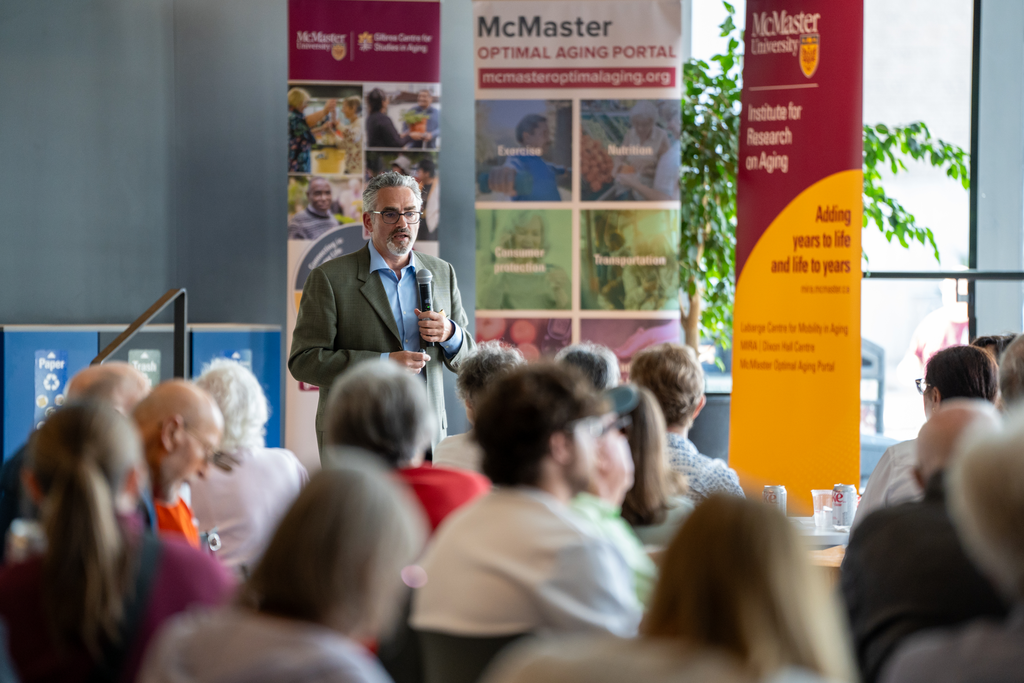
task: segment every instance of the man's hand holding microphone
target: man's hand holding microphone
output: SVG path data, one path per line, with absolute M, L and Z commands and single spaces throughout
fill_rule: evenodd
M 417 283 L 422 310 L 418 308 L 414 310 L 419 320 L 419 332 L 426 348 L 448 340 L 454 332 L 454 327 L 443 311 L 434 311 L 432 304 L 432 275 L 428 269 L 418 269 L 416 273 Z M 400 351 L 389 354 L 389 358 L 414 373 L 420 372 L 431 358 L 427 353 L 412 351 Z

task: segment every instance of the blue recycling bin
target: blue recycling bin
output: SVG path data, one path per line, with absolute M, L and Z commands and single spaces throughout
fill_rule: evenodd
M 37 425 L 64 402 L 67 381 L 76 373 L 89 365 L 103 347 L 128 326 L 122 325 L 68 326 L 4 325 L 0 327 L 0 363 L 3 369 L 0 391 L 3 401 L 0 435 L 3 459 L 7 459 L 23 445 Z M 270 418 L 266 426 L 266 443 L 268 447 L 279 447 L 282 442 L 283 409 L 281 335 L 280 326 L 225 324 L 195 324 L 188 327 L 191 349 L 191 373 L 195 378 L 213 358 L 225 357 L 238 361 L 253 371 L 260 382 L 270 404 Z M 168 379 L 172 374 L 171 325 L 152 325 L 144 328 L 113 358 L 130 361 L 156 382 Z
M 71 326 L 5 325 L 0 327 L 3 371 L 3 409 L 1 423 L 3 458 L 7 459 L 25 443 L 37 424 L 63 403 L 68 379 L 87 366 L 98 353 L 98 336 L 95 329 Z

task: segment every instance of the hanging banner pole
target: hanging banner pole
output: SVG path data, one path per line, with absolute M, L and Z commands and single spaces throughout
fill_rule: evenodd
M 823 0 L 747 0 L 738 182 L 737 285 L 734 314 L 733 383 L 730 428 L 730 462 L 748 482 L 786 486 L 790 499 L 810 508 L 810 489 L 830 489 L 836 483 L 859 485 L 860 333 L 860 277 L 862 206 L 862 66 L 863 8 L 861 0 L 830 2 Z

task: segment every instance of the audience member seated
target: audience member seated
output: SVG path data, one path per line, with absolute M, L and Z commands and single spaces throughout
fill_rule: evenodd
M 597 390 L 605 390 L 619 386 L 621 376 L 618 359 L 614 352 L 608 347 L 590 342 L 582 342 L 562 348 L 555 356 L 555 361 L 577 368 L 589 379 Z
M 336 681 L 348 683 L 385 683 L 391 681 L 378 662 L 360 643 L 373 640 L 393 625 L 404 590 L 401 576 L 420 550 L 426 527 L 421 515 L 377 459 L 349 454 L 330 469 L 315 474 L 286 514 L 249 580 L 243 585 L 237 605 L 217 611 L 184 615 L 170 623 L 151 647 L 139 680 L 144 683 L 172 683 L 226 681 L 268 683 L 303 681 Z
M 982 576 L 967 557 L 947 512 L 944 475 L 963 436 L 975 429 L 997 430 L 999 417 L 993 405 L 978 399 L 951 399 L 943 402 L 921 429 L 917 439 L 915 476 L 925 491 L 924 499 L 874 511 L 857 527 L 851 537 L 842 566 L 842 588 L 848 610 L 857 659 L 865 683 L 875 683 L 887 659 L 908 636 L 925 629 L 958 624 L 980 616 L 1004 616 L 1006 608 L 989 581 Z
M 473 353 L 462 362 L 456 382 L 457 393 L 465 406 L 467 419 L 471 426 L 475 423 L 475 407 L 486 388 L 499 378 L 525 362 L 519 350 L 496 341 L 479 343 Z M 439 442 L 433 453 L 433 465 L 455 467 L 480 472 L 483 454 L 472 431 L 466 433 L 449 436 Z
M 998 369 L 991 355 L 976 347 L 960 345 L 946 348 L 933 355 L 927 362 L 924 379 L 917 380 L 918 389 L 922 394 L 926 420 L 930 418 L 942 401 L 954 398 L 973 398 L 995 403 L 998 393 Z M 906 502 L 921 501 L 925 492 L 914 476 L 916 439 L 894 444 L 885 451 L 869 478 L 855 515 L 854 526 L 859 525 L 872 511 Z
M 630 414 L 631 422 L 625 429 L 634 465 L 634 484 L 626 494 L 622 507 L 622 515 L 643 543 L 650 546 L 665 547 L 671 541 L 681 524 L 694 508 L 694 504 L 685 496 L 686 486 L 685 477 L 669 468 L 666 455 L 666 433 L 664 417 L 655 397 L 648 389 L 640 388 L 639 403 Z
M 203 474 L 219 448 L 223 429 L 223 418 L 217 405 L 206 392 L 192 384 L 181 380 L 173 380 L 159 384 L 135 409 L 134 417 L 142 437 L 152 487 L 158 527 L 161 533 L 182 536 L 194 547 L 199 547 L 199 537 L 190 506 L 180 495 L 181 485 Z
M 414 592 L 411 625 L 424 635 L 435 634 L 454 639 L 511 639 L 528 633 L 577 632 L 610 633 L 625 637 L 635 635 L 640 618 L 632 574 L 622 554 L 568 507 L 573 496 L 587 489 L 592 479 L 598 439 L 607 427 L 603 417 L 608 407 L 580 372 L 556 364 L 542 363 L 521 367 L 496 382 L 477 407 L 476 435 L 484 451 L 483 471 L 497 487 L 490 494 L 452 517 L 439 531 L 422 562 L 427 581 Z M 426 647 L 427 679 L 430 683 L 431 651 Z M 484 657 L 472 674 L 478 674 L 487 663 Z
M 663 557 L 661 575 L 638 639 L 595 638 L 541 642 L 510 653 L 493 667 L 486 683 L 618 683 L 622 681 L 665 683 L 684 681 L 770 681 L 777 683 L 856 680 L 840 613 L 818 569 L 812 566 L 806 548 L 789 521 L 771 506 L 719 493 L 700 505 L 684 523 Z
M 68 404 L 48 419 L 32 436 L 25 486 L 43 512 L 41 521 L 47 548 L 44 553 L 0 569 L 0 617 L 9 629 L 9 651 L 22 682 L 42 681 L 135 680 L 145 647 L 159 626 L 169 617 L 193 604 L 222 604 L 234 588 L 230 576 L 214 559 L 174 540 L 157 541 L 139 519 L 137 505 L 146 477 L 140 438 L 130 420 L 99 403 Z
M 999 359 L 999 381 L 1000 399 L 1004 410 L 1012 409 L 1019 405 L 1024 396 L 1024 335 L 1015 338 L 1007 347 Z
M 669 343 L 649 347 L 633 356 L 630 367 L 630 380 L 652 392 L 660 405 L 667 426 L 668 460 L 671 468 L 686 477 L 688 488 L 685 495 L 696 505 L 715 492 L 723 492 L 740 496 L 744 495 L 737 473 L 721 460 L 702 455 L 688 438 L 689 428 L 706 403 L 704 392 L 704 374 L 696 355 L 689 347 Z
M 149 391 L 149 383 L 145 376 L 128 363 L 117 361 L 112 361 L 101 365 L 89 366 L 75 374 L 68 383 L 65 392 L 67 401 L 103 401 L 123 415 L 130 415 L 135 406 Z M 23 495 L 22 484 L 22 471 L 26 459 L 27 442 L 4 462 L 0 475 L 0 563 L 4 559 L 6 547 L 4 540 L 14 518 L 36 519 L 38 512 L 29 497 Z M 147 493 L 143 504 L 151 508 L 152 504 Z
M 970 343 L 970 345 L 984 350 L 990 353 L 998 365 L 1003 354 L 1008 346 L 1016 339 L 1018 335 L 1014 333 L 999 335 L 988 335 L 977 337 Z
M 641 605 L 647 605 L 657 574 L 657 568 L 633 530 L 621 514 L 621 508 L 627 492 L 633 485 L 634 466 L 627 441 L 622 431 L 630 420 L 629 413 L 635 409 L 639 401 L 639 393 L 635 385 L 624 385 L 605 392 L 605 396 L 611 403 L 612 411 L 593 423 L 596 445 L 594 473 L 587 491 L 579 493 L 572 499 L 571 508 L 592 523 L 599 534 L 617 547 L 632 570 L 638 599 Z
M 278 523 L 308 480 L 307 471 L 291 451 L 265 447 L 265 425 L 269 416 L 268 402 L 256 377 L 239 363 L 226 359 L 217 359 L 195 382 L 215 400 L 224 418 L 224 431 L 220 447 L 204 476 L 191 482 L 191 500 L 200 533 L 217 532 L 221 542 L 217 557 L 228 567 L 244 576 L 263 552 Z
M 491 484 L 483 475 L 465 470 L 431 466 L 423 461 L 437 427 L 423 380 L 393 363 L 366 362 L 339 376 L 332 387 L 325 412 L 325 442 L 327 446 L 346 446 L 364 449 L 382 457 L 416 494 L 434 530 L 452 511 L 487 492 Z M 337 452 L 324 457 L 328 465 L 339 456 Z
M 989 683 L 1019 681 L 1024 677 L 1024 569 L 1024 459 L 1024 427 L 1019 414 L 1005 433 L 991 435 L 969 443 L 950 468 L 947 480 L 950 515 L 967 551 L 983 573 L 989 576 L 1014 606 L 1006 621 L 978 620 L 956 629 L 935 630 L 915 636 L 896 652 L 882 675 L 884 683 Z

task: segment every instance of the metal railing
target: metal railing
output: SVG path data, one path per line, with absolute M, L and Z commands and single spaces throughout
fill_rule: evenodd
M 124 346 L 147 324 L 151 321 L 173 302 L 174 306 L 173 341 L 173 377 L 186 379 L 189 375 L 188 347 L 186 342 L 187 320 L 187 293 L 185 288 L 170 289 L 148 309 L 133 322 L 91 361 L 90 366 L 103 363 Z
M 969 338 L 974 339 L 977 335 L 977 321 L 975 311 L 975 281 L 1024 281 L 1024 271 L 1003 271 L 969 269 L 953 271 L 863 271 L 863 279 L 889 279 L 922 280 L 953 279 L 957 281 L 957 300 L 966 302 L 968 306 L 968 314 Z M 965 281 L 967 285 L 967 295 L 960 294 L 960 281 Z

